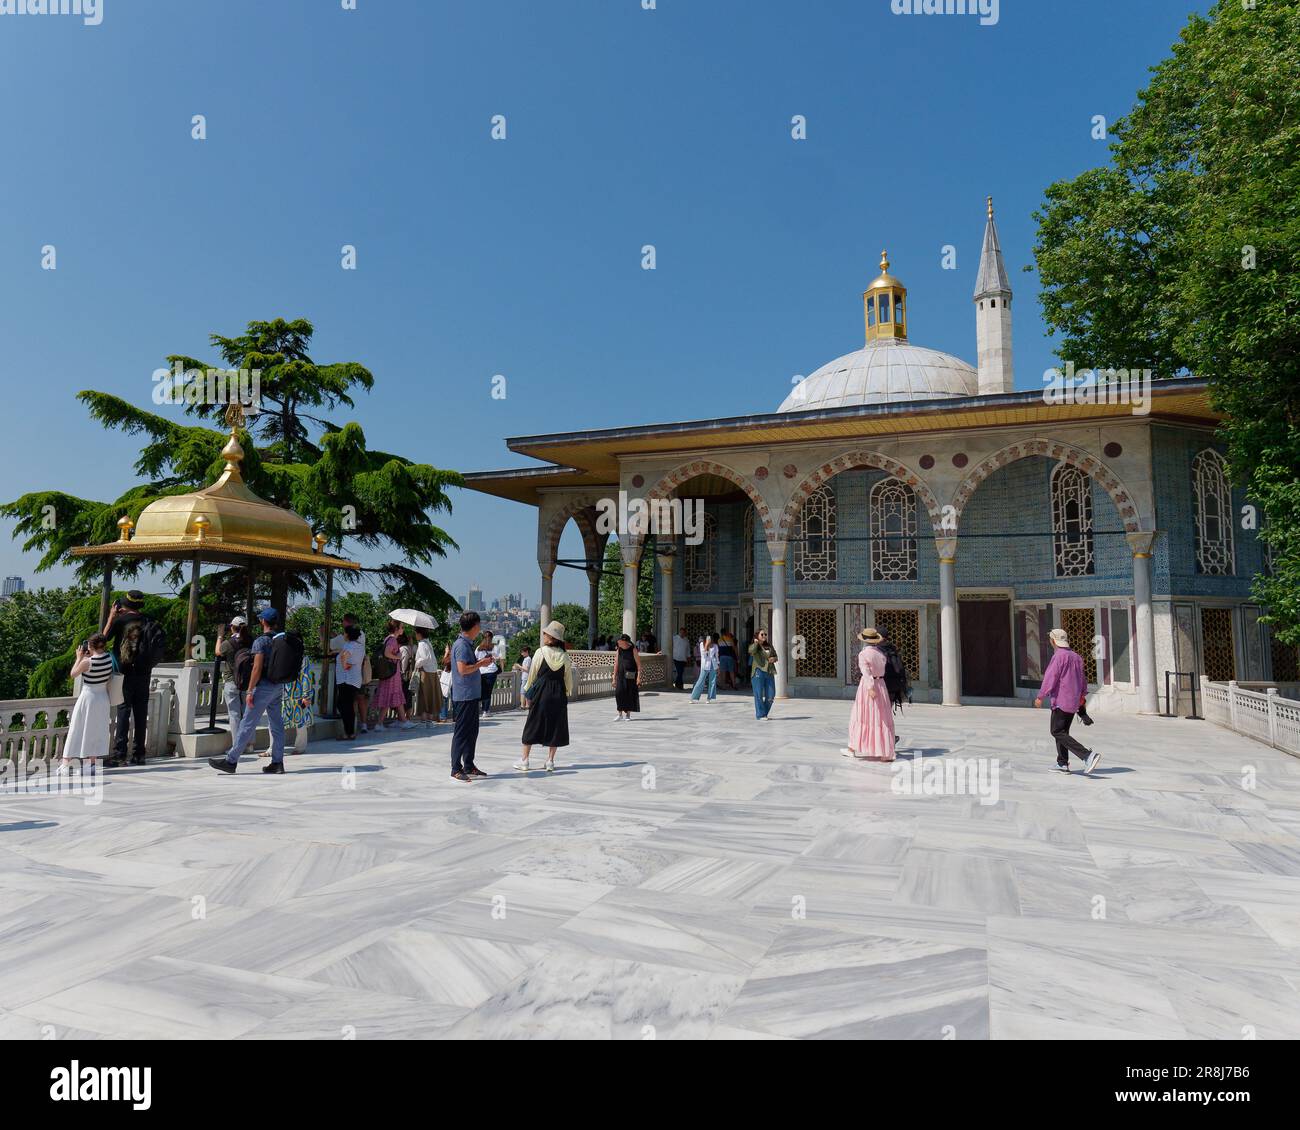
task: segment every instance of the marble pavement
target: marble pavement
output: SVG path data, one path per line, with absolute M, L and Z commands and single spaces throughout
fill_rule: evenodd
M 692 706 L 682 694 L 653 693 L 636 721 L 616 723 L 611 700 L 582 701 L 570 711 L 574 740 L 553 775 L 514 773 L 520 714 L 485 721 L 478 763 L 493 775 L 468 786 L 448 779 L 449 728 L 376 734 L 354 746 L 318 741 L 280 777 L 264 777 L 250 757 L 235 777 L 220 777 L 202 763 L 166 762 L 110 773 L 98 807 L 68 796 L 0 796 L 0 1037 L 319 1039 L 440 1037 L 747 1038 L 1300 1038 L 1300 762 L 1201 721 L 1105 716 L 1081 735 L 1106 755 L 1095 776 L 1055 773 L 1044 710 L 915 706 L 901 720 L 900 760 L 917 781 L 945 760 L 997 766 L 997 795 L 902 793 L 890 768 L 840 757 L 849 703 L 791 700 L 760 724 L 744 695 Z

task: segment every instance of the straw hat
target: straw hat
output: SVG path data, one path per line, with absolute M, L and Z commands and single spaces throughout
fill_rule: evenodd
M 884 637 L 877 631 L 873 628 L 865 628 L 858 633 L 858 640 L 863 643 L 869 645 L 879 644 L 884 642 Z
M 542 630 L 545 635 L 549 636 L 553 639 L 561 642 L 565 642 L 565 629 L 563 624 L 557 620 L 553 620 Z

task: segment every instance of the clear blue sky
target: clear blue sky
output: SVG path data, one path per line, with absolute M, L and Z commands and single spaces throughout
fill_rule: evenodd
M 151 373 L 169 352 L 209 357 L 208 333 L 235 334 L 251 319 L 306 316 L 316 324 L 315 358 L 364 362 L 378 381 L 354 412 L 372 445 L 464 471 L 525 464 L 503 446 L 504 436 L 773 410 L 792 379 L 862 344 L 860 295 L 885 245 L 911 296 L 911 340 L 974 361 L 973 285 L 987 193 L 992 194 L 1015 287 L 1017 385 L 1036 388 L 1052 359 L 1029 273 L 1034 211 L 1047 184 L 1106 161 L 1105 145 L 1090 138 L 1092 115 L 1121 116 L 1200 0 L 1003 0 L 996 27 L 958 16 L 892 16 L 888 0 L 662 0 L 649 12 L 636 0 L 359 0 L 353 12 L 336 0 L 106 0 L 98 28 L 72 17 L 0 16 L 4 222 L 0 224 L 0 365 L 5 421 L 0 496 L 47 488 L 107 499 L 130 487 L 137 442 L 89 422 L 74 393 L 92 387 L 150 405 Z M 532 509 L 459 491 L 446 527 L 462 547 L 433 571 L 449 591 L 538 592 Z M 34 578 L 34 565 L 0 522 L 0 573 Z M 585 578 L 562 569 L 556 597 L 585 600 Z M 358 247 L 359 270 L 340 270 L 341 245 Z M 508 141 L 489 139 L 492 115 L 507 115 Z M 190 140 L 192 115 L 207 115 L 208 141 Z M 42 245 L 57 246 L 58 271 L 40 270 Z M 809 140 L 790 139 L 794 114 L 807 116 Z M 641 248 L 656 245 L 658 270 L 640 270 Z M 958 270 L 939 268 L 944 244 L 958 248 Z M 490 397 L 494 374 L 508 377 L 506 400 Z M 571 525 L 561 555 L 582 555 Z

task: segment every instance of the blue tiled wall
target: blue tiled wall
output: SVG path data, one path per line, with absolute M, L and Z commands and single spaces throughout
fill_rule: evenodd
M 1248 500 L 1242 490 L 1233 488 L 1235 555 L 1236 568 L 1234 576 L 1204 576 L 1196 572 L 1195 545 L 1195 500 L 1192 482 L 1192 462 L 1197 454 L 1209 446 L 1223 454 L 1223 447 L 1204 431 L 1158 425 L 1152 426 L 1155 500 L 1157 528 L 1165 533 L 1157 541 L 1153 564 L 1155 593 L 1178 595 L 1247 597 L 1253 578 L 1264 566 L 1264 545 L 1257 540 L 1254 532 L 1241 529 L 1241 513 Z

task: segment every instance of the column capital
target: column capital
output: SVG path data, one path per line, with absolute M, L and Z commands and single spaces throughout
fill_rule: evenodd
M 1152 556 L 1155 538 L 1157 537 L 1157 531 L 1141 531 L 1137 532 L 1130 532 L 1125 535 L 1130 546 L 1134 557 L 1145 558 Z
M 786 564 L 788 552 L 788 543 L 785 541 L 768 541 L 768 548 L 773 566 L 778 565 L 783 566 Z
M 958 541 L 957 537 L 935 537 L 935 544 L 940 563 L 950 564 L 955 562 L 957 553 Z

